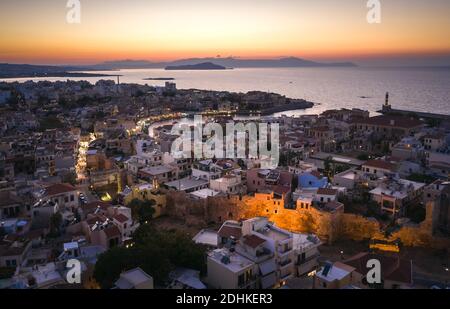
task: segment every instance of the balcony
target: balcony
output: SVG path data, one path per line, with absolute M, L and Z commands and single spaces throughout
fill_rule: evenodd
M 313 260 L 317 260 L 317 258 L 321 255 L 319 254 L 315 254 L 305 259 L 301 260 L 299 259 L 296 263 L 297 266 L 301 266 Z
M 287 254 L 291 253 L 293 249 L 290 247 L 285 248 L 281 247 L 278 247 L 277 251 L 279 255 L 280 256 L 282 257 L 287 255 Z
M 238 244 L 235 249 L 237 253 L 251 260 L 256 263 L 259 263 L 264 261 L 273 257 L 273 252 L 266 248 L 262 248 L 256 251 L 257 252 L 252 252 L 245 250 L 242 246 Z

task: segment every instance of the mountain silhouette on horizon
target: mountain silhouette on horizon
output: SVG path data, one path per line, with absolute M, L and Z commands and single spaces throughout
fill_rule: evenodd
M 175 66 L 196 65 L 209 62 L 228 68 L 267 68 L 271 67 L 275 68 L 290 67 L 355 67 L 356 65 L 350 62 L 339 62 L 325 63 L 312 61 L 294 57 L 289 57 L 273 59 L 242 59 L 231 57 L 222 58 L 216 57 L 209 57 L 205 58 L 189 58 L 166 62 L 156 62 L 144 60 L 133 60 L 129 59 L 114 61 L 109 61 L 94 65 L 89 66 L 89 68 L 100 70 L 127 69 L 138 68 L 164 68 L 170 66 Z

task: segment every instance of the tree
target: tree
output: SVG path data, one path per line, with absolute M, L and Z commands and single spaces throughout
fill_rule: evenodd
M 148 200 L 142 201 L 138 199 L 133 199 L 128 206 L 132 210 L 132 214 L 133 218 L 141 223 L 143 223 L 152 219 L 155 212 L 154 205 L 157 203 L 153 200 Z
M 71 172 L 64 175 L 63 180 L 64 183 L 69 183 L 75 186 L 77 183 L 77 176 L 75 172 Z
M 63 219 L 62 215 L 58 212 L 57 212 L 50 217 L 50 224 L 49 228 L 50 228 L 49 236 L 54 237 L 56 237 L 60 235 L 60 231 Z
M 137 259 L 133 259 L 133 251 L 123 248 L 115 247 L 104 253 L 100 255 L 94 269 L 94 277 L 99 284 L 103 288 L 111 288 L 115 280 L 117 280 L 121 272 L 122 272 L 137 266 L 138 264 Z
M 137 267 L 139 267 L 152 276 L 157 284 L 164 284 L 168 278 L 170 271 L 177 267 L 183 267 L 195 269 L 205 273 L 205 263 L 206 249 L 202 246 L 194 243 L 189 236 L 176 231 L 159 231 L 150 225 L 146 224 L 138 228 L 133 236 L 134 246 L 129 248 L 114 248 L 100 255 L 95 267 L 94 273 L 94 277 L 102 288 L 111 288 L 122 272 Z
M 432 175 L 420 174 L 413 173 L 407 177 L 407 180 L 424 183 L 429 184 L 433 183 L 433 182 L 438 179 Z
M 425 220 L 426 216 L 426 212 L 425 208 L 417 203 L 411 203 L 407 208 L 407 217 L 413 221 L 415 223 L 420 223 Z
M 330 177 L 331 173 L 333 158 L 330 156 L 326 158 L 324 162 L 324 170 L 327 176 Z
M 299 182 L 298 181 L 298 175 L 294 174 L 292 178 L 291 187 L 294 192 L 298 187 Z
M 362 153 L 358 155 L 357 158 L 358 160 L 365 161 L 369 160 L 369 155 L 366 153 Z

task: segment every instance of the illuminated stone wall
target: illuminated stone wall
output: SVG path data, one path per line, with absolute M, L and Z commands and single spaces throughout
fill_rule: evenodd
M 256 197 L 245 196 L 211 197 L 206 200 L 191 200 L 187 194 L 178 192 L 170 192 L 167 197 L 167 210 L 169 215 L 185 220 L 186 224 L 203 227 L 211 223 L 220 224 L 227 220 L 241 220 L 261 216 L 266 217 L 281 228 L 294 232 L 313 233 L 319 236 L 323 241 L 331 243 L 339 239 L 349 239 L 359 241 L 370 239 L 375 236 L 383 237 L 380 230 L 380 224 L 374 219 L 352 214 L 337 213 L 333 214 L 312 208 L 309 210 L 285 209 L 283 203 L 279 203 L 269 195 L 260 195 Z M 450 247 L 450 239 L 433 236 L 432 232 L 433 202 L 427 206 L 427 219 L 418 226 L 408 227 L 403 227 L 398 231 L 392 234 L 387 240 L 400 239 L 405 246 L 415 246 L 441 248 Z

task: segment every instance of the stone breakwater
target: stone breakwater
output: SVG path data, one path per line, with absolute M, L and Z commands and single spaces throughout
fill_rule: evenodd
M 301 101 L 299 102 L 295 102 L 278 106 L 276 106 L 262 110 L 260 115 L 270 115 L 276 113 L 288 111 L 292 110 L 305 109 L 312 108 L 314 105 L 314 103 L 306 101 Z

